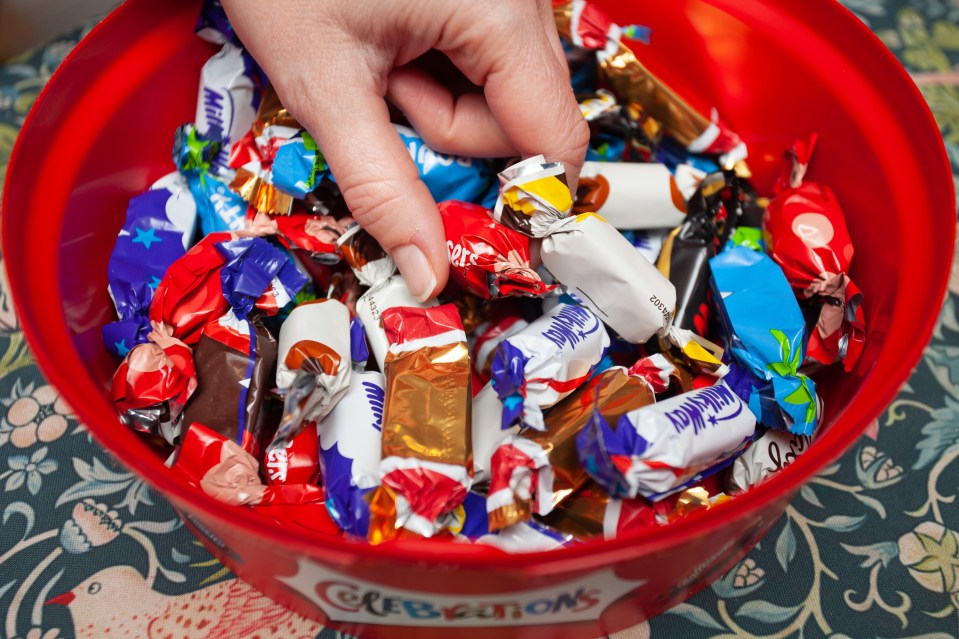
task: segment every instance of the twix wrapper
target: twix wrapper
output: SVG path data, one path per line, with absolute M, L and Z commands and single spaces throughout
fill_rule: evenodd
M 606 419 L 615 421 L 628 412 L 655 402 L 653 392 L 643 379 L 629 374 L 624 368 L 616 367 L 597 375 L 553 408 L 546 416 L 546 430 L 541 432 L 530 429 L 517 436 L 507 436 L 492 455 L 490 472 L 491 476 L 487 506 L 490 517 L 490 530 L 496 530 L 531 519 L 532 514 L 545 515 L 588 480 L 587 470 L 579 463 L 576 440 L 579 433 L 590 421 L 595 410 Z
M 721 164 L 731 167 L 747 155 L 746 147 L 739 136 L 721 121 L 716 109 L 703 104 L 694 105 L 690 101 L 691 96 L 683 96 L 652 73 L 637 57 L 631 48 L 622 42 L 623 31 L 593 4 L 583 0 L 575 0 L 554 7 L 554 14 L 559 33 L 575 46 L 596 51 L 600 71 L 615 93 L 622 101 L 642 104 L 652 117 L 662 123 L 667 132 L 692 153 L 705 153 L 720 156 Z
M 369 539 L 374 543 L 393 539 L 401 529 L 429 538 L 444 529 L 444 518 L 465 501 L 472 475 L 471 430 L 471 378 L 466 336 L 455 306 L 449 304 L 429 309 L 403 307 L 384 310 L 383 320 L 390 346 L 385 365 L 386 391 L 382 436 L 381 485 L 372 499 Z

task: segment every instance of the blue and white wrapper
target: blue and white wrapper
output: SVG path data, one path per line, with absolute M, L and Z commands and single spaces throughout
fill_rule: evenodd
M 195 33 L 202 39 L 215 44 L 222 44 L 227 42 L 237 45 L 241 44 L 219 0 L 203 0 L 200 13 L 194 29 Z
M 488 202 L 492 183 L 496 183 L 494 193 L 498 192 L 498 183 L 484 161 L 480 159 L 454 156 L 441 153 L 431 149 L 416 132 L 405 126 L 393 125 L 418 169 L 420 178 L 426 185 L 437 203 L 448 200 L 458 200 L 476 203 Z
M 173 159 L 194 197 L 201 230 L 204 235 L 224 231 L 239 231 L 246 228 L 246 215 L 247 205 L 241 196 L 229 189 L 228 185 L 211 172 L 211 162 L 219 157 L 223 132 L 215 130 L 210 133 L 209 137 L 201 135 L 193 124 L 188 124 L 179 128 L 176 133 L 173 154 Z
M 750 408 L 764 426 L 798 434 L 812 435 L 818 426 L 818 415 L 815 383 L 797 370 L 805 359 L 806 325 L 797 300 L 780 267 L 765 254 L 740 246 L 710 259 L 712 291 L 729 350 L 734 360 L 750 373 L 755 379 L 747 400 Z
M 587 473 L 614 498 L 635 498 L 638 494 L 654 502 L 681 490 L 728 466 L 756 436 L 756 418 L 739 397 L 721 381 L 713 386 L 688 392 L 658 403 L 642 407 L 623 415 L 615 426 L 606 423 L 597 410 L 590 422 L 578 435 L 577 443 L 580 460 Z
M 107 350 L 123 358 L 135 345 L 145 343 L 150 332 L 149 309 L 156 288 L 169 266 L 184 254 L 192 244 L 197 218 L 195 202 L 185 180 L 176 172 L 159 179 L 147 192 L 132 198 L 128 206 L 126 220 L 118 235 L 108 266 L 108 291 L 114 303 L 119 319 L 104 326 L 102 335 Z
M 317 425 L 320 442 L 320 453 L 322 481 L 327 497 L 326 505 L 332 518 L 346 533 L 366 539 L 368 533 L 370 517 L 369 508 L 365 495 L 379 485 L 379 467 L 381 458 L 382 424 L 385 396 L 383 374 L 376 372 L 353 372 L 348 389 L 332 411 Z
M 570 394 L 590 378 L 602 361 L 610 345 L 610 338 L 602 321 L 587 308 L 569 304 L 559 304 L 520 332 L 504 340 L 498 347 L 491 365 L 492 385 L 503 404 L 502 427 L 505 431 L 517 424 L 541 431 L 545 430 L 543 410 L 552 406 Z

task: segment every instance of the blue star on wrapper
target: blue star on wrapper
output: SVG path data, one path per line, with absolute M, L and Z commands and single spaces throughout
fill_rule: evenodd
M 162 243 L 162 238 L 156 236 L 156 228 L 145 229 L 135 228 L 136 238 L 132 240 L 132 243 L 143 245 L 148 251 L 151 247 L 153 243 Z

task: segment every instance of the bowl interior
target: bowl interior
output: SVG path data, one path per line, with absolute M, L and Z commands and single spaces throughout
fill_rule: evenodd
M 821 136 L 808 177 L 831 185 L 843 206 L 857 251 L 851 276 L 864 293 L 868 330 L 867 345 L 857 368 L 847 376 L 832 372 L 818 379 L 827 411 L 822 439 L 789 471 L 725 509 L 724 519 L 758 508 L 834 459 L 886 405 L 918 360 L 939 309 L 952 252 L 955 216 L 951 177 L 937 129 L 917 90 L 887 51 L 844 9 L 827 0 L 769 3 L 758 0 L 677 0 L 653 3 L 599 1 L 620 24 L 642 24 L 652 28 L 652 43 L 635 47 L 649 66 L 675 85 L 703 96 L 748 143 L 757 187 L 767 192 L 780 167 L 783 150 L 796 138 L 817 130 Z M 107 263 L 130 197 L 173 168 L 170 157 L 175 127 L 193 118 L 199 68 L 216 49 L 192 35 L 198 2 L 183 0 L 160 3 L 135 0 L 128 2 L 79 47 L 50 84 L 25 127 L 9 170 L 3 215 L 4 250 L 20 317 L 42 368 L 97 436 L 126 462 L 179 503 L 219 520 L 234 515 L 223 507 L 170 481 L 156 455 L 117 423 L 107 388 L 117 363 L 101 345 L 100 328 L 115 317 L 106 289 Z M 451 559 L 476 551 L 454 547 L 447 551 Z M 254 529 L 252 521 L 239 516 L 233 524 Z

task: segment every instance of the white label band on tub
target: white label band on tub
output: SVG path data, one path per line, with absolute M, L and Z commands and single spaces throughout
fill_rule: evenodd
M 297 574 L 278 579 L 317 605 L 332 621 L 395 626 L 436 627 L 484 627 L 544 625 L 597 620 L 608 607 L 623 596 L 640 588 L 647 580 L 624 580 L 616 576 L 610 568 L 580 578 L 558 583 L 549 587 L 535 590 L 478 595 L 451 596 L 446 594 L 403 589 L 360 580 L 319 564 L 305 557 L 297 557 Z

